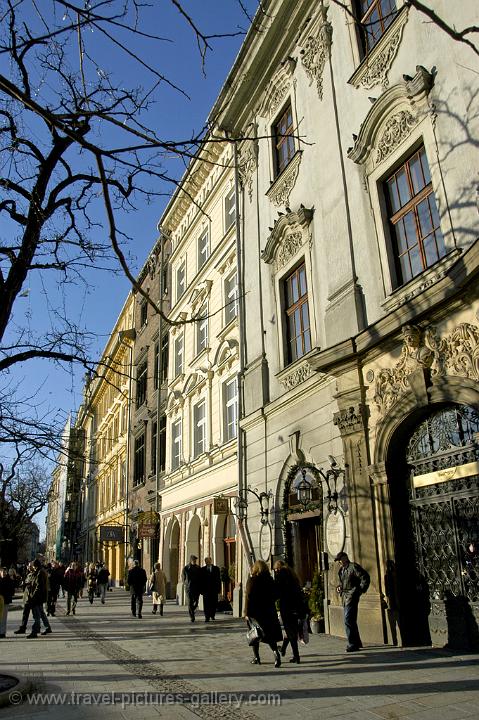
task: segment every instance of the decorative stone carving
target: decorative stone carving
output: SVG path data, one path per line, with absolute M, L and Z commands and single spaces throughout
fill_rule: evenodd
M 283 386 L 286 390 L 290 390 L 296 387 L 302 383 L 310 377 L 314 373 L 309 363 L 305 363 L 300 366 L 284 377 L 280 381 Z
M 253 178 L 254 172 L 257 166 L 258 145 L 257 141 L 249 140 L 242 148 L 240 154 L 239 169 L 240 179 L 243 186 L 247 189 L 250 202 L 252 201 L 253 187 Z
M 303 244 L 303 236 L 302 232 L 297 232 L 286 236 L 277 253 L 274 268 L 276 272 L 286 265 L 289 260 L 299 251 Z
M 199 309 L 207 300 L 210 294 L 213 282 L 210 280 L 206 280 L 196 286 L 191 294 L 190 299 L 190 304 L 192 315 L 195 315 Z
M 281 65 L 268 85 L 265 92 L 264 97 L 259 109 L 260 115 L 269 119 L 273 117 L 280 107 L 283 101 L 291 91 L 292 79 L 296 64 L 294 59 L 288 57 Z
M 408 379 L 419 369 L 429 369 L 433 378 L 448 375 L 454 375 L 479 381 L 479 327 L 468 323 L 462 323 L 451 333 L 442 339 L 438 337 L 434 327 L 427 328 L 422 335 L 417 327 L 406 325 L 403 329 L 403 346 L 400 359 L 393 369 L 382 369 L 377 373 L 374 399 L 380 413 L 384 414 L 403 393 L 411 389 Z
M 358 135 L 354 136 L 354 146 L 348 149 L 348 156 L 353 162 L 365 165 L 369 173 L 374 160 L 378 162 L 382 155 L 391 144 L 390 138 L 399 136 L 402 141 L 412 125 L 412 117 L 415 124 L 420 120 L 421 114 L 429 110 L 428 100 L 430 91 L 434 84 L 434 75 L 426 70 L 423 66 L 417 66 L 415 77 L 405 75 L 403 80 L 385 91 L 373 104 L 359 130 Z M 384 147 L 379 154 L 375 152 L 382 141 Z
M 332 25 L 327 19 L 327 9 L 321 4 L 320 9 L 321 19 L 317 35 L 308 37 L 304 43 L 301 52 L 301 60 L 311 84 L 315 81 L 319 97 L 322 101 L 323 95 L 323 72 L 326 61 L 329 57 L 332 43 Z
M 382 137 L 377 146 L 376 163 L 380 162 L 386 158 L 409 134 L 411 129 L 417 124 L 417 118 L 414 117 L 411 112 L 407 110 L 403 110 L 391 117 L 387 122 L 382 133 Z
M 363 420 L 365 407 L 361 404 L 349 407 L 341 410 L 333 415 L 333 424 L 337 426 L 342 436 L 351 434 L 360 431 L 364 429 L 364 422 Z
M 380 413 L 384 413 L 391 407 L 401 394 L 409 390 L 408 376 L 419 368 L 430 368 L 434 360 L 434 356 L 431 350 L 425 346 L 421 336 L 421 331 L 416 327 L 407 325 L 403 327 L 403 346 L 400 358 L 395 367 L 391 369 L 383 369 L 378 372 L 376 378 L 376 386 L 374 399 Z
M 308 227 L 311 221 L 314 210 L 301 206 L 297 213 L 290 211 L 286 214 L 280 214 L 279 218 L 276 222 L 267 241 L 265 248 L 261 255 L 262 259 L 267 263 L 273 263 L 274 270 L 276 272 L 287 264 L 292 257 L 299 251 L 308 239 Z
M 274 205 L 278 207 L 288 205 L 291 192 L 295 185 L 299 172 L 299 168 L 302 156 L 301 152 L 297 152 L 286 168 L 273 184 L 266 194 Z

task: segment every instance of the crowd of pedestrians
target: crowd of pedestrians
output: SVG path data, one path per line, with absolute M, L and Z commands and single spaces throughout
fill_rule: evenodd
M 53 633 L 49 618 L 55 617 L 57 600 L 61 592 L 66 599 L 66 615 L 75 615 L 78 601 L 85 591 L 91 605 L 96 597 L 105 605 L 110 574 L 106 565 L 100 562 L 87 564 L 84 569 L 75 560 L 65 568 L 59 561 L 45 564 L 40 557 L 28 564 L 22 576 L 14 569 L 0 568 L 0 638 L 6 638 L 7 612 L 19 584 L 23 592 L 23 608 L 20 626 L 14 633 L 32 639 Z M 244 616 L 250 631 L 248 635 L 253 654 L 252 664 L 262 664 L 259 649 L 262 641 L 273 651 L 274 667 L 279 668 L 289 645 L 292 652 L 291 663 L 300 663 L 299 640 L 305 641 L 308 629 L 308 602 L 296 573 L 282 559 L 275 562 L 272 575 L 267 563 L 258 559 L 251 568 L 245 591 Z M 203 567 L 198 566 L 198 557 L 192 554 L 187 565 L 183 568 L 182 577 L 191 622 L 195 622 L 201 594 L 205 622 L 215 621 L 221 588 L 220 569 L 207 556 Z M 334 558 L 339 564 L 337 591 L 342 600 L 347 643 L 346 652 L 353 652 L 362 648 L 357 622 L 359 597 L 369 588 L 369 575 L 361 566 L 350 561 L 347 553 L 341 552 Z M 163 616 L 166 599 L 166 576 L 158 562 L 149 577 L 137 560 L 131 560 L 125 582 L 131 595 L 131 616 L 142 619 L 144 593 L 152 597 L 152 613 Z M 33 622 L 27 634 L 30 613 Z

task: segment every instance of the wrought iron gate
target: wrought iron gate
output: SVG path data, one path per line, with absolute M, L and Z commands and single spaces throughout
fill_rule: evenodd
M 429 629 L 433 644 L 459 648 L 477 647 L 479 643 L 479 452 L 478 444 L 479 415 L 470 408 L 448 406 L 436 412 L 420 424 L 409 441 L 406 455 L 408 464 L 412 467 L 410 494 L 411 525 L 413 529 L 417 577 L 421 579 L 429 596 Z

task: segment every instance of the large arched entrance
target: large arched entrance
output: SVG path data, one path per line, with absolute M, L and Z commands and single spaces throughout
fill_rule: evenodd
M 477 646 L 479 642 L 479 555 L 479 413 L 470 406 L 448 403 L 417 411 L 397 430 L 390 444 L 386 466 L 389 483 L 395 547 L 395 561 L 389 561 L 385 580 L 386 590 L 391 603 L 397 603 L 399 625 L 403 644 L 411 645 L 430 644 L 464 648 Z

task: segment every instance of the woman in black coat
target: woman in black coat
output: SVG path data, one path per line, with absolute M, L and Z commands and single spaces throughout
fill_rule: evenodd
M 275 659 L 274 665 L 279 668 L 281 664 L 281 656 L 278 650 L 277 643 L 283 638 L 275 606 L 276 592 L 275 584 L 268 567 L 264 561 L 258 560 L 254 564 L 251 570 L 251 574 L 246 586 L 245 609 L 245 617 L 249 624 L 254 620 L 261 627 L 263 635 L 261 641 L 269 644 L 274 653 Z M 256 640 L 252 646 L 254 654 L 253 664 L 260 664 L 259 647 L 260 640 Z
M 283 642 L 281 653 L 284 657 L 287 646 L 290 642 L 293 653 L 293 657 L 290 662 L 300 663 L 298 644 L 299 623 L 303 621 L 306 615 L 305 603 L 299 580 L 294 571 L 283 561 L 279 560 L 274 564 L 275 583 L 279 600 L 280 613 L 286 637 Z

